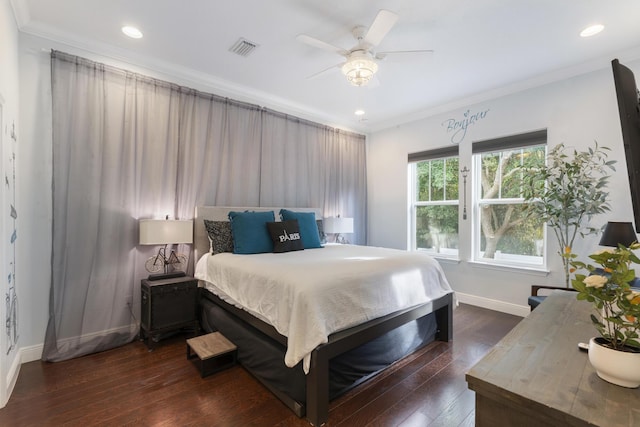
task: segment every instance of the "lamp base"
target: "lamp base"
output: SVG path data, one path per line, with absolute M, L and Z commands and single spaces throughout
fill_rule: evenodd
M 183 271 L 176 270 L 171 272 L 163 273 L 151 274 L 148 276 L 148 280 L 151 281 L 181 277 L 187 276 L 185 275 L 187 274 Z

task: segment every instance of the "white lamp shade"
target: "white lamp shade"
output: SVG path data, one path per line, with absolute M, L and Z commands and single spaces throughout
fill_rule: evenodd
M 148 219 L 143 219 L 139 221 L 139 245 L 145 245 L 184 244 L 191 244 L 193 241 L 193 220 L 170 220 Z
M 338 234 L 353 233 L 354 224 L 353 222 L 353 218 L 337 217 L 329 217 L 323 219 L 323 228 L 325 233 L 334 234 Z

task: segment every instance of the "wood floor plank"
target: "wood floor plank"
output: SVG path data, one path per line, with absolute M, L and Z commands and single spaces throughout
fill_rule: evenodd
M 442 359 L 446 359 L 446 354 L 448 346 L 445 343 L 435 342 L 417 352 L 421 356 L 399 366 L 392 367 L 389 374 L 375 378 L 375 382 L 369 382 L 354 390 L 350 395 L 346 396 L 345 402 L 335 407 L 331 407 L 331 413 L 336 415 L 336 418 L 347 421 L 352 414 L 368 405 L 381 405 L 382 409 L 391 404 L 388 392 L 397 395 L 396 387 L 403 383 L 406 379 L 415 375 L 415 373 L 423 370 L 427 366 L 436 371 L 440 368 L 436 367 Z M 425 360 L 429 361 L 425 364 Z M 404 360 L 399 363 L 405 362 Z
M 36 426 L 219 426 L 223 427 L 258 426 L 301 427 L 309 424 L 297 417 L 241 366 L 236 366 L 205 378 L 200 377 L 197 367 L 186 358 L 185 336 L 178 335 L 161 341 L 153 352 L 149 352 L 143 343 L 137 341 L 119 348 L 63 362 L 51 363 L 37 361 L 21 365 L 20 374 L 11 397 L 5 408 L 0 409 L 0 425 L 9 427 Z M 328 426 L 472 426 L 474 422 L 474 393 L 467 389 L 464 374 L 503 336 L 519 322 L 521 318 L 462 304 L 454 312 L 453 341 L 449 343 L 435 342 L 415 352 L 378 376 L 331 402 Z
M 474 413 L 475 403 L 475 393 L 467 388 L 444 410 L 430 423 L 430 427 L 443 427 L 463 425 L 468 417 Z

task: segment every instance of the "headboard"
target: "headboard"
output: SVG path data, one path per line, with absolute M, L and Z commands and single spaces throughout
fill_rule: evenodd
M 314 212 L 317 220 L 323 218 L 322 210 L 318 208 L 260 207 L 230 207 L 208 206 L 198 206 L 195 211 L 194 222 L 194 236 L 193 240 L 194 248 L 194 259 L 196 263 L 201 256 L 209 251 L 210 245 L 207 233 L 204 224 L 204 219 L 216 221 L 228 221 L 228 213 L 231 211 L 273 211 L 276 221 L 280 221 L 279 213 L 280 209 L 286 209 L 297 212 Z

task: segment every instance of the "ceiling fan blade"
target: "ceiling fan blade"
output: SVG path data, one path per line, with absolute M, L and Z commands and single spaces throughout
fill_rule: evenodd
M 417 54 L 429 54 L 434 52 L 434 50 L 428 49 L 419 49 L 417 50 L 409 50 L 395 51 L 391 51 L 377 52 L 375 56 L 376 59 L 383 60 L 389 55 L 394 55 Z
M 310 46 L 324 50 L 330 52 L 336 53 L 343 56 L 346 56 L 350 53 L 344 49 L 330 44 L 310 36 L 305 34 L 301 34 L 297 36 L 297 40 Z
M 398 15 L 390 11 L 382 9 L 378 13 L 363 40 L 374 47 L 378 45 L 395 24 L 398 19 Z
M 307 80 L 316 78 L 317 77 L 335 68 L 340 68 L 346 62 L 340 62 L 342 63 L 332 65 L 332 66 L 326 68 L 307 77 L 306 78 Z

